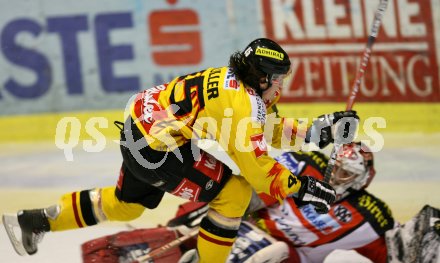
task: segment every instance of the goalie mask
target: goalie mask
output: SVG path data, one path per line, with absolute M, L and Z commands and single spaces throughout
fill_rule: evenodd
M 337 195 L 337 200 L 341 200 L 353 192 L 365 189 L 370 183 L 375 176 L 375 172 L 373 164 L 373 155 L 370 149 L 360 142 L 352 142 L 352 143 L 341 146 L 337 155 L 336 163 L 332 172 L 330 183 L 335 190 Z

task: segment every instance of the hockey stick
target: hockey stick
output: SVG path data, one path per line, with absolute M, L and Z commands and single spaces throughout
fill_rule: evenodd
M 179 238 L 164 245 L 156 249 L 145 255 L 139 257 L 133 262 L 147 262 L 150 260 L 155 259 L 171 249 L 178 246 L 197 235 L 199 230 L 199 226 L 202 219 L 206 214 L 209 207 L 207 204 L 200 203 L 195 207 L 192 206 L 185 208 L 185 204 L 179 206 L 179 209 L 190 209 L 190 212 L 176 217 L 170 220 L 167 224 L 167 226 L 184 235 Z M 180 229 L 183 227 L 185 229 Z
M 372 51 L 372 47 L 376 39 L 380 26 L 381 22 L 386 10 L 388 4 L 388 0 L 381 0 L 375 14 L 372 25 L 371 32 L 368 38 L 367 44 L 362 56 L 362 60 L 359 68 L 354 82 L 351 89 L 350 94 L 347 100 L 346 111 L 351 110 L 355 101 L 363 77 L 369 61 L 370 56 Z M 330 155 L 330 158 L 325 172 L 324 179 L 325 182 L 329 182 L 333 168 L 336 162 L 337 154 L 342 143 L 335 141 L 334 146 Z
M 180 237 L 156 249 L 145 255 L 138 257 L 135 262 L 141 263 L 144 262 L 148 262 L 161 255 L 165 253 L 171 249 L 176 247 L 180 245 L 186 241 L 196 236 L 197 236 L 199 230 L 200 229 L 196 228 L 186 235 Z

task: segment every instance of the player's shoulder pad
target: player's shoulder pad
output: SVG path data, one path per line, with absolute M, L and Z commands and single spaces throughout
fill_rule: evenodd
M 318 151 L 299 151 L 295 152 L 290 152 L 290 153 L 296 160 L 305 162 L 306 164 L 311 166 L 313 167 L 323 174 L 324 174 L 328 163 L 329 158 L 324 154 Z

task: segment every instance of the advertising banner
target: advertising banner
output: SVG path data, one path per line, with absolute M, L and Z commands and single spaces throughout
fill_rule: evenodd
M 11 1 L 0 0 L 5 8 L 0 9 L 0 115 L 64 112 L 123 108 L 133 93 L 168 81 L 173 77 L 197 71 L 206 68 L 226 65 L 231 52 L 243 49 L 247 43 L 258 37 L 272 38 L 286 49 L 293 63 L 293 77 L 283 92 L 283 102 L 343 102 L 348 94 L 365 46 L 378 0 L 254 0 L 193 1 L 189 0 L 133 1 L 110 0 L 90 1 L 27 0 Z M 439 29 L 440 3 L 435 0 L 390 0 L 365 78 L 360 90 L 358 102 L 440 102 L 439 65 Z
M 284 92 L 284 101 L 306 102 L 327 101 L 344 101 L 347 97 L 358 69 L 379 1 L 370 1 L 352 0 L 348 1 L 324 0 L 319 1 L 299 0 L 264 0 L 262 6 L 266 36 L 277 40 L 288 52 L 293 64 L 293 78 L 288 88 Z M 390 0 L 382 24 L 363 83 L 358 94 L 357 101 L 364 102 L 440 102 L 439 69 L 439 2 L 422 0 Z
M 99 109 L 123 108 L 131 95 L 138 91 L 169 81 L 172 77 L 197 71 L 206 67 L 222 66 L 227 64 L 229 55 L 260 35 L 258 31 L 257 5 L 244 0 L 231 6 L 232 1 L 194 1 L 188 0 L 170 1 L 129 1 L 111 0 L 89 1 L 66 1 L 48 0 L 32 1 L 22 0 L 11 2 L 2 0 L 4 8 L 0 10 L 0 115 Z M 241 9 L 245 11 L 239 22 L 234 20 L 235 12 Z M 251 30 L 239 29 L 237 25 Z

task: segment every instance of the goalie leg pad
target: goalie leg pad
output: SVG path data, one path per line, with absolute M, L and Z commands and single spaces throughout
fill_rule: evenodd
M 274 263 L 281 262 L 289 257 L 289 247 L 285 242 L 278 241 L 266 233 L 250 223 L 245 221 L 241 224 L 238 232 L 238 236 L 235 242 L 227 262 L 230 263 L 234 262 L 253 263 L 263 262 Z
M 436 230 L 436 223 L 440 225 L 440 210 L 427 205 L 426 204 L 417 215 L 403 225 L 394 228 L 386 232 L 385 235 L 389 262 L 395 263 L 414 262 L 437 262 L 434 260 L 438 260 L 438 252 L 440 249 L 440 237 Z M 428 261 L 423 261 L 425 258 Z
M 141 229 L 130 231 L 125 231 L 112 235 L 106 236 L 83 243 L 81 247 L 83 256 L 83 262 L 87 263 L 88 262 L 134 262 L 136 259 L 149 253 L 155 249 L 163 246 L 176 239 L 178 234 L 174 231 L 166 227 L 158 227 L 160 228 L 148 229 Z M 155 263 L 177 262 L 181 256 L 181 253 L 179 247 L 175 247 L 154 258 Z

